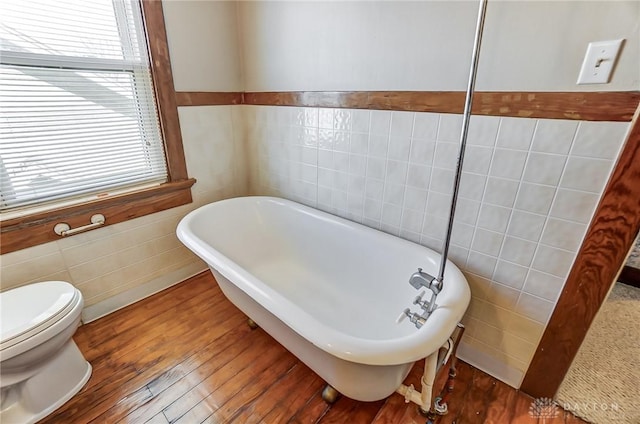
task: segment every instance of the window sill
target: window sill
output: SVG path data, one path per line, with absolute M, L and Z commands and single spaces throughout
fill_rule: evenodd
M 105 215 L 105 226 L 114 224 L 190 203 L 192 202 L 190 187 L 195 183 L 195 178 L 180 181 L 170 182 L 154 187 L 106 198 L 44 212 L 35 213 L 6 220 L 0 223 L 0 254 L 5 254 L 63 238 L 53 231 L 53 227 L 60 222 L 66 222 L 73 228 L 89 224 L 91 215 L 98 213 Z

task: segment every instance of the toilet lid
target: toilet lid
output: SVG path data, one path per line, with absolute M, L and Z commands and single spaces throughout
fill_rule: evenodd
M 58 321 L 60 313 L 74 300 L 75 289 L 73 285 L 60 281 L 49 281 L 23 286 L 0 293 L 0 340 L 4 343 L 25 333 L 39 326 L 47 327 Z

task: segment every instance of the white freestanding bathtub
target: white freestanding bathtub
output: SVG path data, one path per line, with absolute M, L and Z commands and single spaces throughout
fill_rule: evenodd
M 279 342 L 342 394 L 357 400 L 372 401 L 384 398 L 396 391 L 406 377 L 415 361 L 433 354 L 447 341 L 467 308 L 471 294 L 464 276 L 454 264 L 448 262 L 443 289 L 437 299 L 438 307 L 419 330 L 407 319 L 399 324 L 395 321 L 406 307 L 421 312 L 412 302 L 418 293 L 407 281 L 419 267 L 436 276 L 440 256 L 430 249 L 294 202 L 272 197 L 244 197 L 220 201 L 198 208 L 182 219 L 177 228 L 178 238 L 209 265 L 222 291 L 234 304 Z

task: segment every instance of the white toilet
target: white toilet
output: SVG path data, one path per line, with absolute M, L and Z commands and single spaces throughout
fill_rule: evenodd
M 67 282 L 50 281 L 23 286 L 0 293 L 0 423 L 33 423 L 47 416 L 71 398 L 83 387 L 90 377 L 92 368 L 80 352 L 72 338 L 79 324 L 84 301 L 80 291 Z

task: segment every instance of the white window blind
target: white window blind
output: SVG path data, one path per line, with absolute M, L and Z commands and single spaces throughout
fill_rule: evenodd
M 166 181 L 167 175 L 162 139 L 160 134 L 140 6 L 137 1 L 117 0 L 1 0 L 0 8 L 0 210 L 4 211 L 82 196 L 97 195 L 138 185 Z

